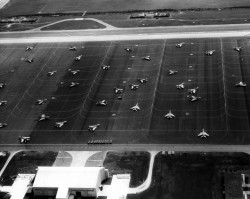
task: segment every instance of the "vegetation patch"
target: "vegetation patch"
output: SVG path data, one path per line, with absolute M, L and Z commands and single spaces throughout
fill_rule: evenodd
M 0 184 L 3 186 L 4 185 L 12 185 L 13 182 L 15 178 L 19 173 L 24 174 L 35 174 L 37 171 L 37 167 L 40 166 L 52 166 L 57 156 L 58 152 L 47 151 L 43 152 L 31 151 L 21 151 L 23 152 L 18 152 L 11 160 L 2 175 Z
M 131 187 L 136 187 L 140 185 L 146 180 L 148 173 L 150 158 L 150 154 L 147 152 L 135 152 L 131 151 L 133 152 L 108 152 L 106 156 L 106 158 L 104 162 L 104 167 L 109 170 L 110 175 L 112 176 L 118 174 L 131 174 L 130 188 Z
M 42 28 L 41 30 L 45 31 L 48 30 L 67 30 L 84 29 L 98 29 L 105 28 L 105 26 L 95 21 L 89 20 L 69 20 L 71 21 L 66 21 L 62 22 L 49 26 Z
M 240 153 L 177 153 L 174 155 L 162 155 L 160 152 L 156 157 L 154 165 L 152 182 L 150 188 L 141 194 L 133 195 L 129 195 L 127 199 L 163 199 L 167 198 L 178 199 L 198 199 L 225 198 L 225 194 L 239 195 L 240 190 L 242 192 L 242 187 L 234 187 L 234 190 L 224 188 L 229 185 L 236 184 L 235 180 L 241 180 L 241 173 L 249 173 L 250 159 L 248 154 Z
M 1 170 L 2 169 L 10 154 L 9 152 L 5 151 L 1 152 L 0 153 L 0 172 Z

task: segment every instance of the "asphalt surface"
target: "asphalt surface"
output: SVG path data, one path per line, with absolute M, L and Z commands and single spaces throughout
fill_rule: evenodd
M 1 144 L 18 144 L 18 136 L 32 136 L 31 144 L 76 144 L 85 143 L 89 140 L 112 140 L 116 144 L 155 143 L 162 144 L 172 143 L 209 144 L 246 144 L 250 143 L 249 130 L 249 95 L 248 88 L 235 88 L 235 83 L 242 80 L 248 84 L 250 80 L 248 66 L 248 39 L 210 39 L 166 40 L 119 42 L 68 43 L 33 44 L 35 49 L 31 51 L 24 51 L 26 45 L 1 45 L 1 80 L 7 84 L 6 88 L 0 90 L 1 100 L 8 100 L 7 106 L 1 107 L 1 122 L 9 123 L 7 127 L 0 129 Z M 187 90 L 199 86 L 198 95 L 202 99 L 196 102 L 189 102 Z M 200 139 L 196 136 L 203 128 L 211 135 L 207 140 Z M 118 95 L 114 93 L 114 87 L 124 88 L 125 92 L 121 94 L 122 100 L 117 99 Z M 163 117 L 170 110 L 175 114 L 176 119 L 168 120 Z M 44 113 L 50 116 L 50 120 L 37 122 L 38 117 Z M 67 122 L 60 130 L 54 127 L 55 122 L 67 120 Z M 94 133 L 87 130 L 89 125 L 102 124 Z M 96 102 L 104 99 L 108 101 L 108 105 L 104 107 L 95 106 Z M 36 99 L 48 99 L 47 103 L 39 106 L 35 105 Z M 129 109 L 138 103 L 142 111 L 134 112 Z M 139 89 L 130 91 L 129 83 L 139 84 Z M 178 70 L 178 74 L 171 76 L 167 75 L 169 69 Z M 136 80 L 139 78 L 148 78 L 149 82 L 141 84 Z M 176 84 L 185 83 L 185 88 L 181 90 L 176 89 Z M 215 50 L 214 55 L 210 56 L 205 55 L 206 50 Z M 81 70 L 74 76 L 70 74 L 69 69 Z M 239 52 L 233 50 L 233 46 L 242 46 L 243 50 Z M 77 87 L 69 88 L 69 84 L 73 81 L 79 83 Z M 181 48 L 176 48 L 175 44 L 184 41 L 185 45 Z M 106 71 L 101 69 L 102 64 L 112 66 Z M 153 60 L 147 61 L 141 58 L 149 54 Z M 76 45 L 77 51 L 71 51 L 67 48 L 72 45 Z M 74 61 L 74 56 L 83 55 L 81 61 Z M 47 72 L 57 70 L 56 75 L 48 76 Z M 132 52 L 125 52 L 124 47 L 133 47 Z M 24 62 L 28 58 L 34 58 L 34 63 Z
M 245 36 L 247 37 L 250 33 L 250 24 L 231 24 L 227 25 L 210 25 L 188 26 L 157 27 L 137 28 L 119 28 L 112 30 L 105 29 L 89 30 L 73 30 L 37 32 L 36 30 L 32 31 L 8 32 L 0 32 L 0 43 L 13 43 L 46 42 L 50 42 L 54 41 L 61 42 L 93 41 L 110 41 L 131 40 L 135 40 L 146 39 L 150 40 L 154 39 L 183 38 L 197 38 L 220 37 L 241 37 Z
M 66 37 L 64 43 L 36 43 L 30 44 L 36 48 L 31 51 L 24 51 L 26 44 L 3 44 L 0 49 L 1 56 L 0 61 L 1 65 L 0 69 L 1 81 L 7 83 L 7 87 L 0 91 L 1 100 L 7 100 L 8 104 L 2 108 L 0 116 L 1 122 L 8 122 L 8 127 L 0 129 L 0 141 L 2 146 L 9 147 L 4 144 L 18 144 L 18 136 L 32 136 L 30 147 L 46 148 L 47 144 L 51 147 L 70 147 L 62 144 L 74 144 L 73 148 L 82 148 L 79 144 L 84 144 L 89 140 L 101 140 L 110 139 L 116 144 L 129 144 L 122 147 L 131 146 L 136 150 L 137 144 L 181 144 L 230 144 L 245 145 L 250 143 L 249 130 L 249 88 L 235 88 L 235 83 L 243 81 L 250 85 L 248 64 L 249 44 L 247 37 L 237 38 L 222 38 L 154 40 L 150 41 L 148 36 L 147 41 L 127 41 L 75 43 L 65 43 L 70 37 Z M 187 89 L 195 87 L 199 86 L 198 95 L 202 98 L 197 102 L 189 102 Z M 12 33 L 8 36 L 24 38 L 41 33 Z M 203 128 L 211 135 L 207 140 L 200 139 L 196 136 Z M 122 100 L 118 100 L 118 96 L 112 89 L 117 86 L 126 89 L 122 96 Z M 37 123 L 37 119 L 43 112 L 50 116 L 50 120 Z M 87 131 L 88 125 L 101 123 L 101 126 L 93 133 Z M 170 109 L 177 117 L 172 120 L 168 120 L 163 117 Z M 95 105 L 96 101 L 107 99 L 109 104 L 105 107 L 99 107 Z M 67 120 L 67 124 L 60 129 L 54 127 L 54 122 Z M 48 99 L 47 103 L 40 106 L 35 105 L 36 99 Z M 139 102 L 140 112 L 132 112 L 129 108 Z M 81 70 L 79 74 L 73 76 L 69 73 L 68 68 Z M 139 89 L 135 91 L 129 89 L 129 83 L 139 84 Z M 185 82 L 185 89 L 178 91 L 174 85 Z M 146 77 L 150 80 L 145 84 L 140 84 L 136 79 Z M 178 70 L 178 74 L 171 76 L 167 75 L 169 69 Z M 79 86 L 72 88 L 67 87 L 71 81 L 78 82 Z M 93 148 L 100 150 L 114 147 L 112 146 L 95 146 Z M 71 34 L 88 34 L 92 31 L 75 31 Z M 105 71 L 100 68 L 102 64 L 111 66 L 110 70 Z M 206 50 L 215 50 L 214 55 L 210 56 L 205 55 Z M 157 28 L 146 30 L 156 32 L 167 30 L 164 28 Z M 153 59 L 149 61 L 142 60 L 142 56 L 150 55 Z M 74 57 L 82 54 L 83 58 L 79 62 L 74 61 Z M 77 45 L 77 51 L 69 51 L 68 46 Z M 48 71 L 56 70 L 58 72 L 53 76 L 47 76 Z M 176 48 L 175 43 L 186 42 L 182 48 Z M 239 52 L 232 50 L 236 46 L 242 46 L 243 50 Z M 124 47 L 133 47 L 132 52 L 125 52 Z M 28 58 L 34 58 L 35 62 L 31 63 L 24 62 Z M 107 31 L 111 38 L 114 33 L 119 34 L 119 29 L 118 32 Z M 242 27 L 237 25 L 227 26 L 233 29 Z M 58 34 L 58 32 L 46 33 L 42 36 Z M 134 31 L 143 31 L 129 29 L 133 37 Z M 102 31 L 94 31 L 102 36 Z M 84 149 L 93 147 L 82 145 Z M 2 32 L 1 36 L 8 35 Z M 203 34 L 209 36 L 210 32 Z M 45 37 L 48 42 L 50 37 Z M 3 36 L 0 42 L 4 42 Z M 142 145 L 145 149 L 148 145 Z M 234 33 L 228 31 L 229 35 Z M 214 30 L 220 28 L 216 26 Z M 160 149 L 164 145 L 159 145 Z

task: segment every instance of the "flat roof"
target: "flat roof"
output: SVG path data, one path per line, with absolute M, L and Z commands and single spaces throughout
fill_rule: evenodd
M 71 188 L 88 188 L 90 189 L 95 188 L 98 181 L 98 178 L 100 173 L 105 171 L 104 167 L 38 167 L 38 169 L 33 186 L 35 188 L 54 188 L 58 187 Z

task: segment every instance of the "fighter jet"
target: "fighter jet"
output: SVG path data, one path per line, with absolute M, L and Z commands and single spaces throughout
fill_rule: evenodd
M 136 105 L 130 108 L 130 110 L 135 111 L 140 111 L 140 108 L 137 102 Z
M 134 84 L 130 84 L 129 86 L 131 90 L 135 90 L 139 88 L 139 85 Z
M 114 89 L 115 94 L 120 94 L 124 92 L 124 89 L 116 87 Z
M 28 46 L 24 49 L 27 51 L 29 51 L 33 50 L 34 47 L 30 46 Z
M 168 112 L 164 117 L 164 118 L 171 119 L 175 118 L 175 115 L 170 111 L 172 110 L 169 110 L 169 114 Z
M 76 47 L 75 46 L 71 46 L 70 48 L 69 46 L 69 50 L 76 51 Z
M 30 63 L 34 62 L 34 61 L 33 57 L 32 59 L 27 59 L 26 62 Z
M 39 116 L 38 121 L 40 121 L 38 122 L 43 121 L 47 120 L 51 117 L 44 114 L 40 115 L 42 116 Z
M 175 88 L 180 89 L 184 89 L 185 85 L 184 87 L 184 82 L 175 86 L 177 87 Z
M 173 75 L 179 72 L 175 70 L 169 70 L 168 73 L 168 75 Z
M 95 105 L 100 106 L 106 106 L 108 104 L 106 100 L 102 100 L 95 103 L 97 104 Z
M 75 75 L 80 72 L 80 70 L 76 70 L 68 69 L 69 72 L 73 75 Z
M 237 46 L 233 48 L 234 50 L 239 52 L 244 48 L 240 47 Z
M 206 55 L 210 56 L 214 54 L 215 50 L 208 50 L 210 51 L 206 51 Z
M 7 104 L 7 101 L 0 101 L 0 106 L 3 106 Z
M 78 55 L 80 56 L 75 57 L 75 61 L 80 61 L 80 60 L 82 57 L 82 55 Z
M 236 87 L 246 87 L 247 85 L 247 84 L 241 81 L 240 82 L 235 84 Z
M 178 48 L 182 48 L 182 46 L 186 43 L 183 42 L 181 43 L 176 44 L 177 49 Z
M 142 84 L 147 82 L 148 80 L 148 78 L 138 78 L 138 81 Z
M 202 98 L 200 97 L 198 97 L 193 95 L 189 95 L 187 96 L 191 102 L 194 102 L 199 100 L 200 99 Z
M 107 65 L 106 65 L 102 65 L 102 69 L 105 70 L 107 70 L 111 67 Z
M 192 94 L 196 94 L 198 89 L 200 88 L 198 87 L 192 89 L 188 89 L 188 93 Z
M 4 83 L 0 83 L 0 89 L 6 87 L 6 84 Z
M 36 102 L 37 105 L 41 105 L 45 103 L 46 103 L 47 99 L 38 99 Z
M 94 125 L 89 125 L 88 127 L 88 131 L 93 132 L 100 126 L 100 124 L 96 124 Z
M 71 88 L 76 86 L 80 84 L 79 83 L 71 82 L 69 85 L 70 89 Z
M 0 128 L 3 128 L 7 126 L 7 123 L 0 123 Z
M 48 72 L 48 74 L 46 75 L 50 76 L 54 75 L 57 71 L 55 70 L 53 71 Z
M 205 138 L 209 137 L 209 134 L 205 132 L 205 130 L 203 128 L 202 132 L 200 132 L 197 136 L 201 138 Z
M 66 122 L 67 124 L 67 121 L 64 121 L 60 122 L 56 122 L 54 126 L 57 128 L 61 128 Z
M 151 57 L 150 56 L 146 56 L 141 59 L 149 61 L 151 60 Z
M 124 50 L 128 52 L 131 52 L 132 50 L 132 48 L 126 47 Z
M 26 142 L 30 141 L 30 137 L 28 136 L 24 137 L 26 136 L 21 136 L 19 137 L 20 143 L 28 143 Z

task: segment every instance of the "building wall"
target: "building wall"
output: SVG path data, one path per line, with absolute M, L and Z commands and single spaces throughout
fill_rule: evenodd
M 34 194 L 36 196 L 52 196 L 52 197 L 56 196 L 57 192 L 58 189 L 56 188 L 33 188 Z

